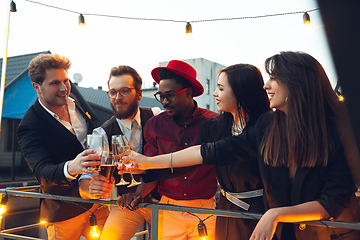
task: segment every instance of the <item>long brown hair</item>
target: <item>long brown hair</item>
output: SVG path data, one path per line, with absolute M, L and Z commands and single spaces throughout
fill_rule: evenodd
M 329 120 L 334 118 L 338 107 L 339 102 L 336 95 L 331 86 L 328 78 L 324 70 L 318 61 L 310 55 L 300 52 L 282 52 L 269 58 L 265 62 L 265 68 L 268 74 L 276 80 L 279 85 L 284 85 L 288 90 L 286 114 L 279 110 L 275 111 L 273 121 L 269 126 L 263 138 L 261 145 L 261 153 L 263 154 L 265 163 L 275 166 L 302 167 L 326 166 L 333 150 L 333 144 L 330 138 L 329 127 Z

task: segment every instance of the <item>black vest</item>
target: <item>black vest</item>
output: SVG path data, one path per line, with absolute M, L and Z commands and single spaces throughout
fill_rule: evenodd
M 116 120 L 116 116 L 113 116 L 108 120 L 101 126 L 105 131 L 107 135 L 108 139 L 109 147 L 110 151 L 112 151 L 111 140 L 112 135 L 116 135 L 123 134 Z M 149 108 L 144 108 L 140 107 L 140 112 L 141 126 L 144 127 L 146 122 L 153 116 L 154 116 L 152 110 Z M 137 188 L 133 187 L 127 188 L 126 184 L 125 186 L 117 186 L 118 195 L 121 195 L 126 193 L 135 192 Z M 148 195 L 147 195 L 145 200 L 143 201 L 149 201 L 148 197 L 149 198 L 154 198 L 159 200 L 161 198 L 160 197 L 157 192 L 157 187 Z M 113 175 L 115 179 L 115 183 L 118 183 L 120 181 L 120 177 L 118 173 L 119 172 L 115 170 Z M 131 178 L 130 174 L 125 174 L 123 175 L 124 179 L 128 182 L 131 182 Z M 146 143 L 143 134 L 142 135 L 142 154 L 144 151 L 144 147 Z M 135 174 L 133 175 L 136 180 L 136 181 L 140 181 L 140 176 L 139 174 Z

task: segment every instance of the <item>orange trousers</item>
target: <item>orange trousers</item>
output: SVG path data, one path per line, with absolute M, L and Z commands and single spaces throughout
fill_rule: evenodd
M 198 217 L 203 220 L 210 215 L 204 214 L 194 213 L 197 217 L 194 216 L 186 212 L 170 211 L 163 211 L 163 240 L 199 240 L 198 227 L 199 221 Z M 208 199 L 188 200 L 176 200 L 163 196 L 162 195 L 160 203 L 165 204 L 171 204 L 180 206 L 215 209 L 215 198 Z M 208 240 L 215 240 L 215 228 L 216 216 L 212 216 L 205 220 L 204 222 L 206 226 L 208 235 Z

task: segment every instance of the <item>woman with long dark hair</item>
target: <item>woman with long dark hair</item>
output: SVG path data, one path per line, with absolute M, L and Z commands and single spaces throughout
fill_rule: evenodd
M 211 119 L 204 125 L 200 139 L 201 143 L 214 142 L 229 136 L 239 135 L 243 130 L 247 130 L 253 127 L 260 116 L 264 113 L 270 110 L 269 103 L 266 92 L 262 87 L 264 83 L 261 73 L 255 66 L 248 64 L 236 64 L 225 68 L 219 71 L 219 75 L 217 87 L 213 94 L 217 102 L 218 109 L 221 113 L 220 115 Z M 224 166 L 214 166 L 218 181 L 221 187 L 221 193 L 217 205 L 218 209 L 237 211 L 246 211 L 263 214 L 264 210 L 262 195 L 263 186 L 256 157 L 252 156 L 251 159 L 232 161 L 232 163 Z M 236 240 L 240 239 L 247 240 L 250 236 L 257 222 L 255 220 L 236 218 L 231 218 L 218 216 L 216 220 L 216 240 Z M 240 199 L 234 202 L 229 195 L 241 195 L 249 194 L 249 191 L 254 191 L 252 197 Z
M 264 199 L 268 209 L 258 223 L 250 238 L 260 240 L 276 238 L 281 239 L 304 239 L 308 240 L 337 239 L 360 239 L 359 232 L 350 229 L 330 228 L 296 224 L 297 222 L 317 220 L 327 220 L 332 219 L 340 221 L 359 222 L 359 204 L 355 196 L 356 188 L 350 172 L 348 162 L 352 161 L 343 149 L 347 147 L 342 141 L 346 133 L 343 116 L 342 105 L 332 88 L 324 70 L 318 61 L 308 54 L 300 52 L 282 52 L 267 59 L 264 66 L 271 79 L 264 86 L 268 94 L 270 102 L 270 107 L 277 109 L 260 117 L 255 127 L 236 137 L 229 137 L 214 143 L 203 144 L 178 152 L 149 159 L 139 155 L 134 157 L 138 163 L 147 168 L 172 167 L 178 167 L 199 164 L 208 164 L 223 165 L 235 156 L 247 159 L 250 153 L 256 153 L 264 186 Z

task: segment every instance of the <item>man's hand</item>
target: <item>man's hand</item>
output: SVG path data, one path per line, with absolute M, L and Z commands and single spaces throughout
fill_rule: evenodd
M 111 180 L 101 175 L 93 175 L 89 185 L 89 193 L 92 199 L 105 198 L 107 198 L 112 190 L 112 184 L 113 186 L 115 180 L 112 176 Z
M 123 194 L 123 195 L 118 197 L 117 202 L 118 206 L 121 208 L 127 208 L 132 211 L 136 209 L 135 205 L 136 206 L 139 203 L 141 203 L 143 199 L 141 194 L 134 192 L 136 193 L 131 193 Z
M 88 170 L 87 167 L 92 166 L 100 165 L 100 160 L 101 158 L 99 154 L 94 150 L 84 150 L 84 151 L 77 155 L 75 159 L 69 161 L 68 166 L 68 173 L 73 176 L 79 174 L 84 173 L 93 174 L 97 172 L 97 171 L 92 170 Z

